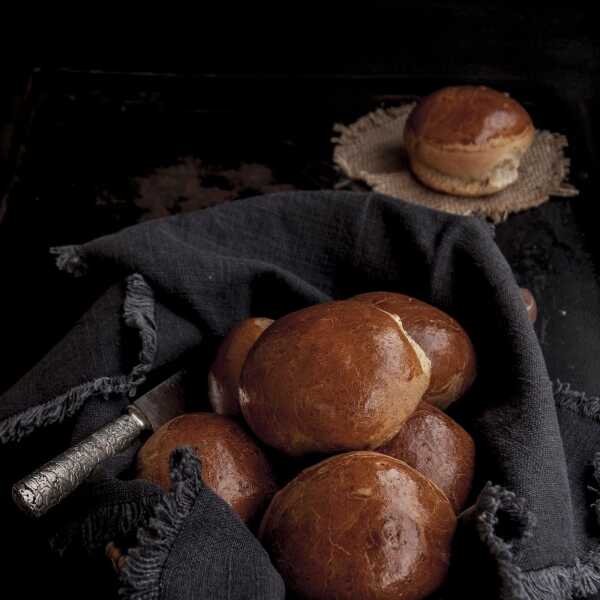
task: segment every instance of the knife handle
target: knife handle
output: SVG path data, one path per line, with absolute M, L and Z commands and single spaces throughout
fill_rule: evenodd
M 138 436 L 150 426 L 134 407 L 130 407 L 129 413 L 106 425 L 15 484 L 12 489 L 13 500 L 21 510 L 35 517 L 40 517 L 74 491 L 90 474 L 100 462 L 121 452 L 133 443 Z

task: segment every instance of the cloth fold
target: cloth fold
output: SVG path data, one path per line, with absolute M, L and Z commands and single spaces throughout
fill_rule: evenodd
M 272 566 L 266 553 L 256 538 L 249 534 L 243 524 L 222 499 L 216 496 L 201 480 L 199 463 L 191 448 L 182 448 L 174 451 L 171 457 L 171 475 L 173 491 L 158 502 L 148 523 L 138 534 L 139 545 L 129 553 L 121 577 L 123 584 L 120 596 L 137 600 L 153 600 L 162 596 L 185 599 L 203 598 L 235 600 L 248 598 L 285 599 L 285 589 L 282 579 Z M 198 546 L 194 562 L 180 561 L 177 545 L 186 545 L 186 535 L 192 535 Z
M 600 534 L 593 504 L 597 501 L 593 466 L 600 438 L 595 401 L 561 387 L 554 390 L 512 272 L 495 244 L 489 226 L 477 219 L 440 213 L 375 194 L 335 192 L 295 192 L 270 195 L 138 225 L 76 247 L 57 250 L 58 266 L 75 274 L 110 279 L 114 282 L 47 356 L 0 398 L 0 438 L 18 471 L 50 458 L 26 439 L 61 426 L 70 444 L 119 415 L 145 378 L 193 359 L 202 382 L 219 339 L 238 321 L 249 316 L 277 317 L 310 304 L 376 290 L 398 291 L 428 301 L 455 317 L 473 338 L 480 370 L 472 390 L 449 411 L 476 439 L 477 457 L 474 510 L 461 526 L 445 598 L 557 599 L 590 596 L 600 588 L 596 558 Z M 167 513 L 155 510 L 165 499 L 153 485 L 131 479 L 135 448 L 103 464 L 89 481 L 41 524 L 57 538 L 66 555 L 79 544 L 94 549 L 148 524 L 148 514 L 167 523 Z M 205 561 L 211 531 L 219 532 L 219 544 L 251 548 L 256 541 L 244 526 L 232 523 L 233 515 L 210 501 L 198 518 L 184 520 L 166 561 L 157 566 L 162 575 L 154 597 L 166 600 L 189 598 L 196 581 L 193 566 L 200 560 L 212 569 L 203 574 L 218 595 L 224 586 L 223 561 Z M 264 555 L 247 564 L 257 581 L 269 581 L 269 593 L 238 582 L 235 570 L 227 570 L 234 590 L 247 586 L 247 598 L 280 598 L 281 591 Z M 13 512 L 4 517 L 5 530 L 15 534 L 19 521 Z M 132 566 L 123 594 L 135 597 L 136 582 Z M 190 401 L 191 411 L 205 407 L 205 390 Z M 142 533 L 137 541 L 141 558 L 151 541 Z M 36 421 L 34 416 L 52 406 L 51 418 Z M 120 519 L 120 502 L 129 507 L 130 519 Z M 118 384 L 105 387 L 94 382 L 105 379 Z

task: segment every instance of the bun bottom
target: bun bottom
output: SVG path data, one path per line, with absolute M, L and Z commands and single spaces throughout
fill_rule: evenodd
M 448 175 L 412 158 L 410 164 L 413 174 L 425 185 L 437 191 L 453 195 L 471 197 L 475 197 L 491 195 L 506 188 L 518 179 L 518 163 L 511 160 L 502 161 L 489 173 L 482 179 L 465 179 Z

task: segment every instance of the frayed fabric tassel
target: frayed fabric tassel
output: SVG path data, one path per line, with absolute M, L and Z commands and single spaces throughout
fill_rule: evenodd
M 554 566 L 534 571 L 529 571 L 521 574 L 521 582 L 527 598 L 531 600 L 563 600 L 588 597 L 600 591 L 600 552 L 592 551 L 582 558 L 576 560 L 575 564 L 571 566 Z M 556 406 L 595 420 L 600 420 L 600 398 L 588 396 L 584 393 L 572 389 L 570 384 L 557 380 L 554 384 L 553 389 Z M 598 500 L 591 505 L 595 512 L 596 519 L 600 524 L 600 453 L 596 453 L 592 461 L 594 482 L 594 487 L 590 486 L 591 490 L 597 494 Z
M 590 491 L 594 492 L 597 498 L 595 502 L 591 505 L 595 512 L 596 521 L 600 526 L 600 452 L 596 452 L 592 461 L 593 472 L 594 486 L 589 486 Z
M 333 131 L 339 136 L 330 138 L 334 144 L 339 144 L 360 143 L 362 135 L 370 131 L 375 127 L 381 127 L 396 119 L 400 116 L 410 113 L 416 104 L 413 102 L 396 107 L 380 108 L 362 117 L 351 126 L 347 126 L 337 123 L 333 127 Z
M 576 597 L 584 598 L 596 593 L 600 588 L 600 554 L 592 552 L 572 566 L 552 566 L 542 569 L 524 572 L 515 562 L 514 541 L 522 541 L 531 535 L 535 525 L 534 515 L 526 509 L 524 500 L 501 486 L 492 486 L 489 482 L 480 495 L 474 510 L 476 517 L 476 525 L 480 538 L 497 562 L 501 580 L 508 583 L 509 597 L 515 600 L 566 600 Z M 498 536 L 499 525 L 503 519 L 509 519 L 514 529 L 514 538 L 508 540 Z M 595 466 L 600 467 L 600 452 L 595 459 Z
M 148 525 L 138 533 L 138 546 L 130 551 L 121 574 L 122 587 L 119 592 L 121 597 L 133 600 L 156 600 L 160 594 L 160 578 L 165 563 L 176 539 L 192 509 L 203 486 L 200 474 L 200 464 L 191 448 L 181 448 L 173 451 L 171 458 L 171 470 L 172 492 L 164 496 L 156 505 Z
M 138 361 L 128 376 L 101 377 L 73 388 L 67 392 L 43 404 L 27 409 L 0 422 L 0 443 L 16 442 L 39 428 L 62 422 L 65 418 L 73 416 L 83 405 L 88 398 L 98 395 L 123 394 L 134 396 L 139 385 L 143 383 L 154 362 L 157 346 L 157 338 L 153 291 L 140 274 L 133 274 L 126 279 L 126 291 L 123 309 L 123 317 L 127 326 L 137 331 L 141 342 Z
M 132 386 L 131 392 L 135 393 L 135 388 L 143 382 L 152 365 L 157 349 L 157 336 L 155 314 L 155 304 L 152 290 L 140 274 L 133 274 L 127 278 L 127 287 L 123 310 L 123 318 L 127 326 L 138 331 L 141 341 L 141 345 L 138 357 L 138 364 L 131 370 L 130 379 Z
M 525 598 L 529 600 L 567 600 L 573 598 L 573 583 L 571 573 L 571 569 L 567 567 L 557 566 L 530 572 L 523 574 L 521 581 L 525 594 Z
M 130 388 L 127 376 L 120 377 L 104 377 L 88 382 L 76 387 L 46 403 L 39 405 L 7 418 L 0 423 L 0 443 L 17 442 L 29 435 L 39 428 L 61 422 L 66 418 L 75 415 L 89 397 L 99 395 L 107 395 L 126 392 Z
M 87 515 L 82 522 L 78 522 L 53 534 L 49 539 L 49 543 L 52 550 L 61 556 L 74 544 L 78 549 L 84 548 L 86 552 L 91 553 L 105 547 L 107 543 L 113 540 L 117 531 L 119 536 L 124 536 L 134 531 L 143 524 L 147 522 L 152 510 L 162 495 L 158 493 L 154 495 L 146 496 L 134 501 L 99 508 Z
M 600 398 L 596 396 L 587 396 L 584 392 L 580 392 L 572 389 L 569 383 L 565 383 L 558 380 L 554 383 L 554 396 L 557 407 L 561 408 L 565 408 L 579 414 L 596 420 L 600 420 Z
M 576 597 L 586 597 L 597 593 L 600 589 L 600 553 L 596 552 L 590 552 L 584 561 L 578 560 L 573 570 L 573 585 Z
M 50 253 L 56 256 L 56 264 L 58 269 L 66 272 L 76 277 L 82 276 L 86 274 L 88 270 L 88 266 L 82 254 L 79 246 L 73 245 L 69 245 L 65 246 L 55 247 L 50 248 Z
M 559 566 L 550 567 L 536 571 L 530 571 L 523 574 L 522 583 L 529 600 L 568 600 L 572 598 L 585 598 L 597 593 L 600 589 L 600 556 L 596 553 L 590 553 L 585 560 L 577 560 L 575 565 L 571 567 Z
M 498 485 L 492 485 L 489 481 L 478 498 L 475 509 L 476 517 L 476 527 L 480 538 L 487 548 L 491 556 L 496 560 L 501 580 L 509 583 L 515 600 L 526 600 L 528 596 L 522 582 L 523 572 L 515 562 L 513 547 L 513 540 L 521 541 L 531 536 L 535 523 L 534 515 L 526 509 L 524 499 L 518 497 L 512 492 Z M 498 534 L 500 522 L 505 519 L 509 519 L 514 529 L 514 534 L 510 540 L 505 539 Z

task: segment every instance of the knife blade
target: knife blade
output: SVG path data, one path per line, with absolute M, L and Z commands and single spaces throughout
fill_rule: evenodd
M 128 407 L 128 412 L 100 429 L 33 472 L 13 485 L 12 492 L 13 500 L 20 509 L 35 517 L 40 517 L 74 491 L 90 474 L 97 465 L 106 459 L 123 451 L 128 447 L 146 430 L 154 431 L 173 418 L 184 412 L 184 371 L 179 371 L 143 395 Z
M 156 386 L 147 392 L 130 405 L 129 411 L 134 412 L 143 420 L 147 423 L 147 429 L 155 431 L 163 424 L 183 413 L 185 409 L 184 371 L 179 371 Z

